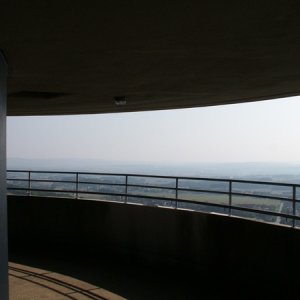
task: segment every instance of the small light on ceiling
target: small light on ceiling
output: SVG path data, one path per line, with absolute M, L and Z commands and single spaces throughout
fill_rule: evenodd
M 127 103 L 127 98 L 124 96 L 118 96 L 114 97 L 114 99 L 115 105 L 120 106 L 126 105 Z

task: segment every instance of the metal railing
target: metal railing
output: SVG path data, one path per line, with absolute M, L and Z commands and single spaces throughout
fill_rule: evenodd
M 300 200 L 297 196 L 300 189 L 300 184 L 295 184 L 255 181 L 228 179 L 206 178 L 148 175 L 74 172 L 35 171 L 19 170 L 7 170 L 7 179 L 8 195 L 25 195 L 47 197 L 60 197 L 120 202 L 133 204 L 168 207 L 169 208 L 202 211 L 254 219 L 294 227 L 300 227 Z

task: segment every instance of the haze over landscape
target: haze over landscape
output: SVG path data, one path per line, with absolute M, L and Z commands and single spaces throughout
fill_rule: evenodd
M 173 175 L 221 176 L 288 175 L 294 180 L 300 172 L 300 142 L 299 138 L 300 126 L 300 97 L 273 100 L 240 104 L 178 110 L 92 115 L 33 117 L 8 117 L 8 168 L 17 169 L 80 170 L 106 172 L 132 172 Z
M 257 211 L 256 213 L 237 210 L 234 215 L 280 224 L 292 224 L 290 218 L 281 218 L 276 215 L 264 214 L 264 211 L 291 214 L 296 213 L 291 204 L 292 198 L 299 200 L 299 187 L 295 188 L 274 183 L 300 184 L 300 142 L 299 138 L 300 120 L 298 113 L 300 109 L 300 97 L 295 97 L 268 101 L 200 108 L 162 111 L 71 116 L 33 117 L 9 117 L 8 122 L 8 170 L 24 170 L 24 172 L 8 172 L 8 187 L 11 194 L 28 194 L 38 196 L 61 196 L 74 198 L 134 203 L 140 205 L 174 207 L 176 197 L 176 208 L 224 213 L 223 204 L 228 205 L 231 198 L 231 205 Z M 193 179 L 156 178 L 136 175 L 137 174 L 224 179 L 231 179 L 233 196 L 228 198 L 229 183 L 225 181 Z M 264 183 L 257 184 L 233 182 L 236 179 L 260 181 Z M 69 171 L 82 173 L 51 173 L 46 171 Z M 81 172 L 109 173 L 110 175 L 96 174 L 84 174 Z M 111 174 L 136 174 L 129 176 L 111 175 Z M 180 187 L 175 194 L 174 187 L 175 183 Z M 207 203 L 222 206 L 211 207 Z M 40 170 L 45 172 L 25 172 Z

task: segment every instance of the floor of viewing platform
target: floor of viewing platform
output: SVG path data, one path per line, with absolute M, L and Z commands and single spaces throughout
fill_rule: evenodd
M 119 300 L 126 299 L 106 290 L 91 284 L 69 276 L 25 265 L 14 263 L 9 263 L 9 275 L 10 299 L 15 300 L 20 300 L 45 299 L 54 300 L 77 299 L 83 300 L 94 299 L 106 299 Z
M 104 257 L 95 258 L 85 257 L 37 255 L 11 256 L 9 267 L 10 293 L 10 300 L 62 300 L 66 299 L 81 300 L 89 299 L 102 300 L 140 299 L 144 300 L 191 299 L 219 299 L 227 297 L 231 299 L 241 299 L 245 297 L 265 297 L 270 298 L 278 295 L 284 299 L 288 295 L 293 296 L 295 291 L 289 280 L 282 278 L 279 273 L 272 279 L 260 275 L 259 269 L 256 274 L 239 273 L 234 273 L 229 269 L 220 266 L 216 268 L 193 271 L 186 269 L 173 267 L 169 269 L 164 266 L 154 266 L 127 261 L 125 262 L 117 258 L 115 260 Z
M 202 275 L 198 276 L 184 273 L 161 269 L 157 267 L 153 268 L 149 265 L 134 263 L 117 259 L 114 261 L 103 257 L 99 259 L 51 256 L 23 255 L 10 257 L 9 269 L 10 300 L 38 300 L 42 299 L 51 300 L 78 299 L 110 300 L 133 299 L 198 299 L 204 290 L 201 281 Z

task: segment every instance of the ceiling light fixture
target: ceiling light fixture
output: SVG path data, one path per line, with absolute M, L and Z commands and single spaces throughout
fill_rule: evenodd
M 118 96 L 114 97 L 114 99 L 115 105 L 120 106 L 126 105 L 127 103 L 127 98 L 124 96 Z

